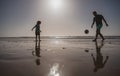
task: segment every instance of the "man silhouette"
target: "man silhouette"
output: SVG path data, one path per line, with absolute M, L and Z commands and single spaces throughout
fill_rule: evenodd
M 96 10 L 95 12 L 94 10 L 93 15 L 96 17 L 93 18 L 93 22 L 91 26 L 92 29 L 94 24 L 96 21 L 96 36 L 94 40 L 92 41 L 96 41 L 99 34 L 101 36 L 102 40 L 106 40 L 105 39 L 102 34 L 101 31 L 101 29 L 103 25 L 102 21 L 102 19 L 105 23 L 107 27 L 108 25 L 106 21 L 102 15 L 97 14 Z

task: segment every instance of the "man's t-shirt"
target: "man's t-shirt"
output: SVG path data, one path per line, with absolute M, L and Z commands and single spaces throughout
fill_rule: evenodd
M 96 25 L 100 25 L 98 24 L 102 25 L 102 21 L 103 17 L 102 15 L 96 15 L 94 18 L 94 19 L 96 23 Z

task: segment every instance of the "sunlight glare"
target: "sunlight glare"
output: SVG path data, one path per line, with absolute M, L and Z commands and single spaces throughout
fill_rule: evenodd
M 50 74 L 49 72 L 48 76 L 60 76 L 59 69 L 60 67 L 58 63 L 55 63 L 50 69 Z
M 54 9 L 58 9 L 62 7 L 62 0 L 51 0 L 51 4 L 50 2 L 52 8 Z
M 55 44 L 59 44 L 59 41 L 55 41 Z

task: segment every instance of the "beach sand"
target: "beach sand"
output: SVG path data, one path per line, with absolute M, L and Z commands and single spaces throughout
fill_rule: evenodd
M 100 40 L 98 40 L 97 44 L 96 42 L 92 42 L 92 39 L 42 39 L 42 41 L 40 43 L 40 48 L 37 46 L 33 38 L 1 38 L 0 41 L 0 76 L 120 76 L 120 39 L 107 39 L 103 42 Z

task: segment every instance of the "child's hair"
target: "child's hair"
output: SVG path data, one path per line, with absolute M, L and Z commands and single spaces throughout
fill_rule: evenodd
M 37 21 L 38 26 L 40 23 L 41 25 L 41 21 Z

